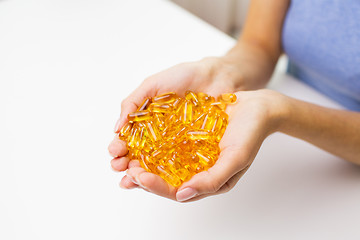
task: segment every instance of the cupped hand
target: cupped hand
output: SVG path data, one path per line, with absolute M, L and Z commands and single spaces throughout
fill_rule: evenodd
M 167 92 L 175 92 L 183 97 L 185 91 L 190 90 L 197 92 L 205 92 L 213 96 L 217 96 L 221 93 L 230 92 L 235 92 L 234 83 L 236 79 L 241 77 L 231 64 L 223 58 L 213 57 L 208 57 L 200 61 L 180 64 L 149 77 L 122 102 L 121 107 L 121 113 L 115 127 L 115 133 L 118 133 L 123 125 L 127 122 L 127 115 L 135 111 L 145 98 L 155 96 Z M 125 171 L 129 166 L 129 159 L 125 156 L 127 151 L 125 142 L 120 140 L 116 135 L 108 147 L 110 155 L 115 158 L 111 161 L 112 168 L 117 171 Z M 131 182 L 129 178 L 125 177 L 122 185 L 134 187 L 136 185 Z
M 138 185 L 148 191 L 158 195 L 182 202 L 198 200 L 205 197 L 226 192 L 233 188 L 249 167 L 253 161 L 262 143 L 266 137 L 277 130 L 287 112 L 287 97 L 270 90 L 258 90 L 256 91 L 244 91 L 236 93 L 238 99 L 236 104 L 228 107 L 226 111 L 229 115 L 229 124 L 220 143 L 221 154 L 215 165 L 206 171 L 196 174 L 188 181 L 182 184 L 178 189 L 170 185 L 157 175 L 147 172 L 141 167 L 138 161 L 134 160 L 129 163 L 129 169 L 127 172 L 127 177 L 123 178 L 121 185 L 125 188 L 131 188 Z

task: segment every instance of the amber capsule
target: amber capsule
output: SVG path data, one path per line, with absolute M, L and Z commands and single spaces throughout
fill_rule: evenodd
M 179 97 L 178 97 L 174 100 L 175 101 L 171 103 L 172 108 L 173 106 L 174 112 L 175 113 L 177 112 L 179 108 L 182 104 L 184 101 L 184 99 Z
M 154 113 L 153 116 L 153 121 L 156 126 L 158 126 L 159 130 L 163 130 L 165 126 L 165 121 L 164 121 L 165 119 L 163 114 L 159 113 Z
M 191 124 L 190 126 L 193 128 L 197 129 L 201 127 L 205 118 L 206 114 L 207 113 L 201 113 Z
M 186 124 L 190 124 L 192 122 L 193 118 L 193 106 L 194 106 L 192 102 L 190 101 L 185 101 L 185 102 L 182 108 L 181 113 L 181 120 Z
M 142 111 L 147 109 L 151 103 L 152 101 L 152 100 L 150 97 L 145 99 L 144 100 L 140 106 L 138 107 L 137 111 Z
M 179 168 L 174 172 L 181 180 L 185 182 L 186 181 L 188 181 L 191 177 L 192 176 L 191 173 L 185 168 L 181 167 Z
M 201 105 L 209 105 L 214 102 L 215 102 L 215 98 L 205 93 L 200 92 L 196 94 L 198 95 L 197 96 L 199 101 Z
M 222 102 L 214 102 L 209 105 L 214 106 L 215 106 L 219 108 L 220 110 L 224 111 L 226 108 L 226 104 Z
M 128 137 L 131 131 L 132 127 L 132 123 L 127 122 L 121 129 L 119 133 L 119 137 L 122 141 L 123 139 L 125 142 Z
M 139 138 L 138 140 L 139 129 L 137 125 L 135 123 L 131 132 L 131 135 L 129 137 L 130 139 L 128 141 L 128 147 L 133 148 L 135 147 L 137 142 L 138 142 Z
M 167 182 L 172 185 L 176 187 L 180 186 L 182 182 L 181 179 L 170 171 L 166 169 L 163 165 L 158 165 L 156 168 L 157 172 L 159 175 L 161 177 Z
M 145 121 L 145 125 L 146 127 L 147 133 L 150 139 L 154 142 L 155 142 L 161 139 L 161 136 L 157 127 L 152 121 Z
M 152 113 L 146 110 L 142 110 L 144 111 L 139 111 L 132 113 L 128 114 L 128 120 L 131 122 L 137 122 L 147 120 L 151 118 L 152 114 Z
M 192 140 L 206 140 L 210 139 L 212 135 L 207 131 L 203 130 L 188 130 L 186 134 L 189 139 Z
M 215 162 L 215 161 L 214 157 L 209 154 L 206 153 L 206 152 L 199 150 L 198 151 L 197 149 L 196 154 L 199 158 L 199 162 L 202 166 L 206 167 L 205 166 L 211 167 Z
M 141 127 L 138 135 L 136 141 L 137 141 L 136 143 L 136 147 L 140 149 L 144 149 L 143 148 L 145 144 L 145 139 L 146 141 L 144 134 L 145 130 L 146 131 L 145 127 Z
M 221 116 L 218 120 L 219 123 L 216 130 L 216 139 L 219 143 L 222 137 L 225 132 L 227 125 L 227 119 L 222 117 Z
M 200 129 L 209 130 L 209 131 L 211 130 L 216 119 L 216 115 L 214 113 L 210 112 L 209 112 L 205 117 L 203 122 L 200 128 Z
M 226 104 L 232 104 L 236 102 L 237 98 L 235 94 L 231 93 L 223 93 L 225 94 L 221 94 L 218 98 L 218 102 L 219 101 Z
M 160 103 L 171 103 L 175 101 L 177 97 L 176 93 L 172 92 L 167 92 L 169 93 L 165 93 L 157 96 L 153 98 L 153 102 Z
M 190 91 L 186 91 L 185 94 L 185 99 L 186 99 L 192 102 L 195 107 L 199 106 L 200 103 L 197 96 L 194 92 Z
M 153 112 L 154 113 L 168 113 L 172 112 L 173 109 L 172 108 L 169 104 L 165 104 L 152 103 L 149 107 L 149 111 Z

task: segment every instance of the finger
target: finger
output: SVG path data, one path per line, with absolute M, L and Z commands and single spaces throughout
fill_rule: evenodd
M 128 175 L 134 178 L 135 182 L 140 186 L 149 191 L 160 196 L 161 196 L 175 200 L 176 198 L 175 199 L 176 188 L 170 185 L 166 182 L 159 176 L 152 173 L 146 172 L 143 168 L 139 167 L 132 167 L 134 168 L 130 168 L 127 172 Z
M 116 171 L 125 171 L 128 167 L 129 161 L 130 161 L 128 157 L 123 157 L 119 158 L 115 158 L 111 160 L 111 164 L 110 162 L 112 168 Z
M 119 184 L 121 188 L 127 189 L 131 189 L 139 187 L 138 186 L 138 185 L 134 183 L 130 177 L 126 176 L 124 176 L 120 182 L 120 184 Z
M 131 160 L 128 165 L 128 168 L 139 167 L 141 167 L 140 162 L 137 160 Z
M 241 170 L 245 168 L 245 163 L 240 160 L 245 158 L 237 149 L 232 147 L 227 148 L 223 149 L 215 165 L 206 171 L 198 173 L 192 177 L 189 181 L 184 183 L 179 189 L 176 194 L 177 201 L 185 201 L 197 196 L 210 193 L 212 194 L 217 192 L 231 177 Z
M 226 182 L 217 192 L 213 193 L 203 194 L 199 196 L 197 196 L 188 200 L 182 202 L 191 202 L 199 200 L 210 196 L 222 194 L 227 192 L 231 190 L 236 184 L 239 180 L 246 172 L 250 166 L 247 166 L 247 167 L 237 173 Z
M 126 155 L 128 151 L 127 149 L 126 142 L 119 139 L 117 135 L 116 135 L 112 141 L 109 145 L 108 148 L 109 154 L 113 157 L 120 157 Z
M 132 112 L 135 112 L 137 109 L 141 104 L 145 98 L 154 96 L 156 92 L 156 87 L 152 86 L 152 81 L 146 80 L 137 88 L 126 98 L 122 101 L 121 106 L 121 111 L 120 116 L 116 123 L 114 131 L 116 133 L 120 132 L 121 127 L 124 126 L 127 121 L 127 115 Z

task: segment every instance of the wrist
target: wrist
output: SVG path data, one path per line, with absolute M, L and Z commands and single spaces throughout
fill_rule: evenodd
M 262 93 L 262 97 L 263 105 L 267 106 L 266 109 L 266 117 L 267 115 L 266 121 L 268 128 L 268 135 L 277 132 L 282 132 L 286 127 L 286 125 L 290 118 L 291 114 L 291 98 L 288 97 L 278 92 L 272 90 L 264 89 L 262 90 L 257 90 Z
M 207 57 L 200 60 L 200 64 L 202 64 L 203 74 L 207 79 L 211 79 L 213 81 L 217 81 L 222 82 L 229 88 L 230 92 L 235 92 L 241 90 L 247 90 L 242 87 L 244 82 L 244 78 L 243 73 L 240 66 L 232 58 L 228 58 L 226 55 L 222 57 Z

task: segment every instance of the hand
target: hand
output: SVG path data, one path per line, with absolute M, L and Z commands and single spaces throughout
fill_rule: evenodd
M 234 82 L 241 78 L 240 72 L 225 58 L 209 57 L 197 62 L 186 63 L 180 64 L 149 77 L 133 92 L 122 102 L 122 109 L 120 117 L 115 126 L 115 133 L 118 133 L 121 128 L 127 121 L 127 114 L 134 112 L 146 97 L 151 97 L 163 93 L 173 91 L 180 95 L 184 95 L 185 91 L 190 90 L 198 92 L 205 92 L 211 95 L 216 96 L 222 93 L 235 91 L 234 86 Z M 109 152 L 114 158 L 111 162 L 112 168 L 117 171 L 123 171 L 128 168 L 129 160 L 125 155 L 127 154 L 126 144 L 115 136 L 109 147 Z M 122 182 L 128 187 L 133 187 L 137 185 L 131 183 L 129 178 L 125 177 Z
M 266 137 L 277 130 L 282 122 L 283 117 L 286 116 L 288 108 L 287 103 L 288 98 L 276 92 L 269 90 L 258 90 L 256 91 L 244 91 L 236 93 L 238 99 L 236 104 L 228 107 L 227 112 L 229 115 L 229 123 L 224 135 L 220 143 L 221 153 L 215 165 L 206 171 L 194 175 L 189 181 L 184 183 L 177 189 L 166 183 L 163 179 L 156 175 L 145 171 L 136 160 L 130 161 L 130 168 L 127 172 L 127 177 L 121 181 L 124 188 L 130 188 L 134 186 L 134 182 L 150 192 L 178 201 L 194 201 L 209 196 L 226 192 L 233 188 L 249 167 L 254 159 L 262 143 Z

